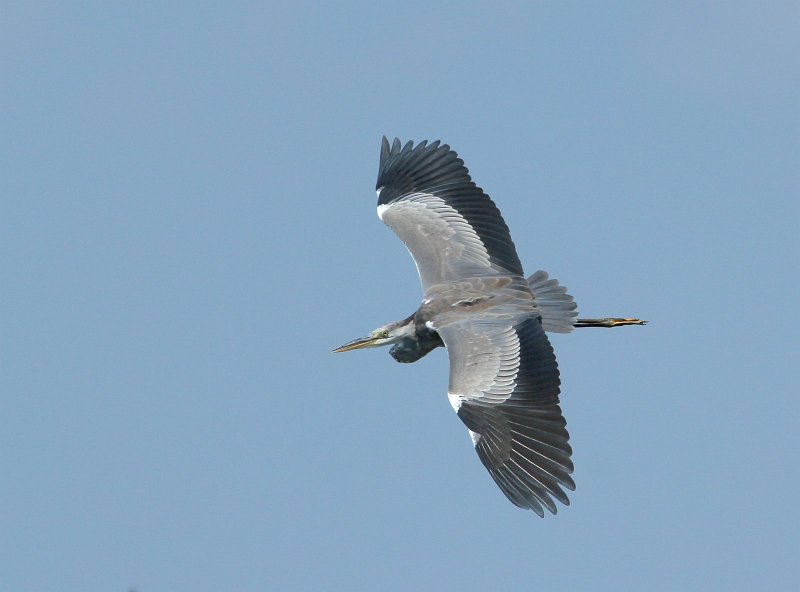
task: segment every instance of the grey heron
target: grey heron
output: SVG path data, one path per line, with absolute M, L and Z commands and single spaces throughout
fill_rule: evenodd
M 565 421 L 559 405 L 560 377 L 554 352 L 545 332 L 568 333 L 576 327 L 613 327 L 646 323 L 636 318 L 580 319 L 573 299 L 559 282 L 541 270 L 526 279 L 508 228 L 494 202 L 472 180 L 464 163 L 449 146 L 438 141 L 403 144 L 397 139 L 391 144 L 383 137 L 377 186 L 379 218 L 399 236 L 415 260 L 424 294 L 420 307 L 405 319 L 379 327 L 370 334 L 340 346 L 335 352 L 392 345 L 390 353 L 398 362 L 413 363 L 441 345 L 447 348 L 450 365 L 448 400 L 463 422 L 480 459 L 498 486 L 513 504 L 544 517 L 544 507 L 554 514 L 557 510 L 554 500 L 570 505 L 564 489 L 574 491 L 572 453 Z

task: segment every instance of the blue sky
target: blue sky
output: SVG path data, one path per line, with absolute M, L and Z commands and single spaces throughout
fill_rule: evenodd
M 0 589 L 47 591 L 527 589 L 565 590 L 788 589 L 798 583 L 797 358 L 798 235 L 800 174 L 800 11 L 795 3 L 393 3 L 142 3 L 128 4 L 26 2 L 0 8 L 0 152 L 0 292 L 2 299 L 0 351 Z M 382 349 L 335 356 L 330 348 L 413 311 L 422 297 L 413 263 L 399 240 L 376 218 L 374 186 L 382 135 L 449 142 L 504 213 L 527 273 L 544 268 L 570 288 L 585 316 L 635 315 L 651 320 L 648 326 L 552 337 L 562 373 L 562 405 L 572 437 L 577 487 L 570 507 L 542 520 L 507 503 L 472 451 L 466 431 L 446 401 L 447 358 L 441 350 L 410 366 L 396 364 Z

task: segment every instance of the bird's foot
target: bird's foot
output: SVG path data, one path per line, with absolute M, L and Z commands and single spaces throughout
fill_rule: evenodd
M 635 318 L 610 318 L 588 319 L 583 319 L 579 318 L 575 323 L 574 327 L 604 327 L 608 328 L 629 325 L 646 325 L 648 321 Z

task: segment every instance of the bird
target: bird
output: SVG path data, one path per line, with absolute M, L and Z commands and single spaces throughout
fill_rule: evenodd
M 408 317 L 381 327 L 332 351 L 341 352 L 391 345 L 390 354 L 399 363 L 413 363 L 439 347 L 445 347 L 450 361 L 448 401 L 467 428 L 472 445 L 497 486 L 513 504 L 544 517 L 544 510 L 557 514 L 555 500 L 568 507 L 570 500 L 564 490 L 574 491 L 572 450 L 560 404 L 560 376 L 555 354 L 545 332 L 568 333 L 577 327 L 615 327 L 647 323 L 637 318 L 578 318 L 577 305 L 565 287 L 542 270 L 526 278 L 506 222 L 494 202 L 472 179 L 462 159 L 448 145 L 440 142 L 389 141 L 382 137 L 377 187 L 377 215 L 404 243 L 416 264 L 424 296 L 418 309 Z

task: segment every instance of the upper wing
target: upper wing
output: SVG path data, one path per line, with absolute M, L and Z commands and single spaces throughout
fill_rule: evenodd
M 390 147 L 388 140 L 383 137 L 377 186 L 379 216 L 405 243 L 416 263 L 424 290 L 435 284 L 481 275 L 506 274 L 522 275 L 523 271 L 508 229 L 498 209 L 489 197 L 473 183 L 463 162 L 449 147 L 436 141 L 429 145 L 424 140 L 415 147 L 411 141 L 403 146 L 397 138 Z
M 569 500 L 561 487 L 574 491 L 574 482 L 570 476 L 573 470 L 568 432 L 559 405 L 560 380 L 555 356 L 537 315 L 515 321 L 507 317 L 486 315 L 454 322 L 437 329 L 448 350 L 451 365 L 449 396 L 452 405 L 468 428 L 478 455 L 498 486 L 515 505 L 544 515 L 543 507 L 556 514 L 554 498 L 568 506 Z

